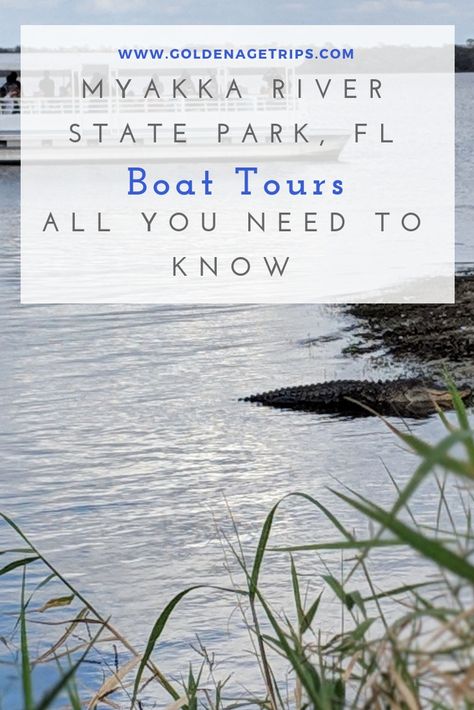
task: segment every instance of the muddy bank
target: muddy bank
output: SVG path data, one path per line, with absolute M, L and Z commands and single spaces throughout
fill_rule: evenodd
M 354 342 L 346 350 L 347 354 L 355 355 L 369 352 L 382 354 L 404 362 L 412 371 L 440 375 L 445 367 L 456 377 L 474 377 L 474 274 L 456 278 L 456 305 L 369 305 L 363 304 L 347 306 L 347 312 L 356 317 L 361 324 L 354 329 Z

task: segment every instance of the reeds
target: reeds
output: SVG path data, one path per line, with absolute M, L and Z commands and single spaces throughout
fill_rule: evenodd
M 343 486 L 332 489 L 332 495 L 369 522 L 369 534 L 362 537 L 346 527 L 326 504 L 299 491 L 276 503 L 267 516 L 250 564 L 237 536 L 236 543 L 227 538 L 223 545 L 239 571 L 227 588 L 211 587 L 215 592 L 236 598 L 249 632 L 249 646 L 262 679 L 260 694 L 237 692 L 227 678 L 217 678 L 207 651 L 201 647 L 202 662 L 178 682 L 165 676 L 156 662 L 163 631 L 172 629 L 173 615 L 185 597 L 204 585 L 190 586 L 171 599 L 157 616 L 144 651 L 138 650 L 48 561 L 13 521 L 3 515 L 3 521 L 22 541 L 23 547 L 0 551 L 8 561 L 0 571 L 0 577 L 22 570 L 19 609 L 10 637 L 5 640 L 18 667 L 22 697 L 15 707 L 36 710 L 60 706 L 76 709 L 87 707 L 146 708 L 155 697 L 168 698 L 157 707 L 219 710 L 242 707 L 336 710 L 346 708 L 418 710 L 425 707 L 445 710 L 474 708 L 474 551 L 471 508 L 474 485 L 474 434 L 464 404 L 453 388 L 455 421 L 438 412 L 446 433 L 433 445 L 386 422 L 401 442 L 419 457 L 419 464 L 402 489 L 393 481 L 397 495 L 390 510 Z M 271 535 L 276 517 L 289 498 L 311 507 L 332 526 L 335 536 L 325 540 L 314 538 L 303 545 L 271 546 Z M 382 589 L 374 574 L 379 554 L 393 547 L 424 559 L 422 578 Z M 293 596 L 292 609 L 277 610 L 262 590 L 263 565 L 272 565 L 272 555 L 288 556 L 288 581 Z M 52 587 L 59 592 L 43 601 L 39 611 L 48 611 L 47 630 L 61 628 L 61 633 L 38 658 L 31 658 L 30 646 L 36 599 Z M 433 523 L 416 520 L 414 500 L 427 481 L 436 493 L 436 514 Z M 344 623 L 330 634 L 324 629 L 322 607 L 330 599 L 340 603 Z M 35 690 L 37 667 L 46 664 L 56 669 L 57 679 L 41 698 Z M 323 555 L 339 554 L 345 565 L 338 576 L 324 562 Z M 28 582 L 32 569 L 44 569 L 44 577 L 31 591 Z M 310 597 L 305 593 L 309 574 L 319 590 Z M 94 690 L 84 691 L 83 675 Z M 458 499 L 454 513 L 453 494 Z M 52 615 L 62 616 L 53 622 Z

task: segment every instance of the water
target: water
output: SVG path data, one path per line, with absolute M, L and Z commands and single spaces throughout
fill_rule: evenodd
M 474 180 L 474 145 L 472 140 L 474 133 L 474 83 L 472 74 L 457 75 L 456 92 L 456 248 L 456 259 L 459 264 L 474 261 L 472 220 L 474 213 L 474 203 L 472 191 Z
M 26 530 L 44 553 L 107 615 L 111 614 L 121 630 L 137 643 L 143 643 L 155 617 L 174 593 L 189 585 L 204 582 L 228 584 L 218 529 L 230 530 L 228 504 L 240 528 L 242 543 L 251 550 L 267 511 L 282 495 L 300 489 L 329 504 L 347 526 L 360 525 L 360 518 L 336 501 L 326 487 L 337 479 L 384 505 L 393 498 L 383 462 L 401 483 L 413 468 L 413 459 L 400 448 L 393 435 L 376 419 L 349 420 L 259 408 L 237 401 L 240 396 L 276 386 L 344 377 L 373 377 L 396 373 L 394 366 L 376 369 L 369 358 L 354 360 L 341 355 L 341 348 L 350 342 L 352 321 L 340 311 L 320 306 L 239 307 L 19 307 L 18 296 L 19 169 L 3 167 L 0 174 L 2 225 L 1 297 L 2 451 L 4 462 L 0 506 Z M 260 686 L 254 663 L 244 650 L 248 645 L 245 629 L 233 611 L 235 601 L 204 590 L 186 600 L 172 622 L 158 657 L 164 669 L 184 673 L 196 633 L 222 660 L 222 673 L 232 667 L 247 686 Z M 458 76 L 457 187 L 457 262 L 474 262 L 472 221 L 474 75 Z M 334 539 L 333 530 L 308 506 L 287 502 L 276 523 L 276 542 Z M 377 573 L 385 583 L 419 579 L 423 572 L 420 561 L 384 552 Z M 276 555 L 264 573 L 268 584 L 286 599 L 287 558 Z M 18 578 L 11 574 L 2 580 L 2 612 L 12 611 L 18 601 Z M 414 425 L 419 434 L 433 439 L 440 431 L 436 418 Z M 428 496 L 418 499 L 417 515 L 429 517 L 433 510 Z M 8 710 L 21 706 L 13 685 Z M 323 336 L 322 341 L 309 346 L 303 340 Z M 0 531 L 1 547 L 12 537 Z M 336 609 L 330 623 L 336 624 Z

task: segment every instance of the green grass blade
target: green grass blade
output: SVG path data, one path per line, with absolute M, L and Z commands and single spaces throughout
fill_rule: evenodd
M 315 616 L 319 607 L 322 595 L 322 592 L 321 592 L 305 613 L 301 627 L 301 634 L 304 634 L 311 626 L 313 622 Z
M 23 568 L 23 575 L 21 593 L 20 624 L 21 667 L 22 686 L 23 690 L 24 710 L 32 710 L 33 706 L 33 697 L 32 684 L 31 669 L 29 657 L 28 642 L 26 619 L 25 591 L 26 583 L 26 570 Z
M 457 444 L 465 442 L 467 437 L 466 432 L 458 432 L 449 435 L 436 445 L 432 446 L 413 436 L 400 433 L 399 436 L 423 459 L 408 483 L 401 492 L 393 509 L 394 513 L 401 509 L 408 501 L 427 476 L 436 466 L 440 466 L 460 476 L 472 479 L 472 468 L 463 462 L 448 456 L 447 452 Z
M 388 547 L 399 546 L 403 544 L 397 539 L 367 539 L 365 540 L 358 540 L 348 541 L 344 540 L 324 543 L 313 543 L 302 545 L 295 545 L 284 547 L 269 547 L 268 550 L 275 552 L 291 552 L 311 551 L 334 550 L 358 550 L 362 549 Z
M 452 379 L 448 375 L 447 379 L 447 383 L 450 390 L 459 425 L 464 431 L 468 433 L 468 437 L 466 441 L 466 447 L 471 464 L 474 466 L 474 444 L 473 433 L 469 423 L 466 407 Z
M 283 499 L 271 509 L 264 522 L 257 547 L 249 583 L 250 600 L 253 601 L 256 595 L 259 575 L 269 537 L 275 514 L 279 506 Z
M 22 566 L 25 566 L 40 559 L 39 557 L 36 556 L 32 557 L 28 557 L 13 561 L 2 568 L 0 568 L 0 576 L 1 576 L 9 572 Z
M 430 581 L 404 585 L 381 592 L 376 594 L 363 597 L 363 602 L 365 602 L 387 598 L 393 598 L 402 594 L 409 594 L 421 588 L 440 584 L 437 580 L 433 581 Z
M 101 626 L 98 632 L 90 641 L 86 649 L 79 658 L 66 672 L 45 694 L 40 701 L 35 707 L 34 710 L 49 710 L 60 693 L 70 684 L 76 673 L 99 638 L 103 631 L 104 626 Z
M 315 498 L 307 494 L 300 492 L 294 492 L 285 496 L 275 504 L 266 518 L 262 530 L 256 552 L 249 582 L 251 601 L 255 598 L 258 581 L 274 518 L 276 512 L 280 505 L 287 499 L 291 497 L 300 497 L 309 502 L 320 510 L 330 521 L 344 536 L 348 540 L 353 541 L 353 537 L 340 522 L 334 514 Z
M 293 591 L 297 616 L 298 623 L 298 627 L 301 634 L 301 630 L 304 620 L 304 611 L 302 605 L 301 599 L 299 582 L 297 570 L 292 556 L 290 556 L 291 571 L 291 575 Z
M 185 596 L 198 589 L 201 589 L 207 585 L 195 585 L 178 593 L 166 606 L 163 611 L 159 616 L 153 627 L 148 640 L 146 648 L 136 674 L 131 705 L 134 707 L 144 670 L 158 640 L 165 627 L 168 620 L 174 609 Z M 175 691 L 173 691 L 174 700 L 178 700 L 179 694 Z
M 336 578 L 331 575 L 323 575 L 322 577 L 331 588 L 336 595 L 343 603 L 347 607 L 349 611 L 354 607 L 354 601 L 350 593 L 346 593 L 342 585 Z
M 320 677 L 315 666 L 306 658 L 303 647 L 296 649 L 291 646 L 285 633 L 278 623 L 270 608 L 259 591 L 257 589 L 257 596 L 277 636 L 278 643 L 306 692 L 310 701 L 309 705 L 302 707 L 313 708 L 320 710 L 338 710 L 343 707 L 339 700 L 340 696 L 344 691 L 338 683 L 328 682 Z
M 470 582 L 474 582 L 474 566 L 436 541 L 422 535 L 374 504 L 365 504 L 350 498 L 339 492 L 333 491 L 338 497 L 370 518 L 381 524 L 422 555 L 436 562 L 438 566 Z
M 218 591 L 244 595 L 247 596 L 247 592 L 240 590 L 224 588 L 212 585 L 198 584 L 190 587 L 177 594 L 166 606 L 159 616 L 153 627 L 148 640 L 146 648 L 139 665 L 135 679 L 131 707 L 134 708 L 136 701 L 142 676 L 157 642 L 163 631 L 171 614 L 182 599 L 190 593 L 199 589 L 213 589 Z M 176 690 L 171 687 L 168 691 L 176 701 L 180 697 Z
M 130 652 L 139 655 L 135 649 L 122 635 L 115 631 L 95 607 L 67 578 L 63 576 L 55 566 L 43 555 L 39 551 L 17 524 L 5 514 L 0 511 L 0 518 L 16 532 L 29 547 L 32 553 L 34 553 L 58 580 L 75 595 L 96 618 L 100 622 L 108 626 L 109 630 L 117 636 Z M 163 687 L 172 697 L 175 697 L 175 691 L 172 685 L 154 664 L 152 670 Z
M 72 710 L 82 710 L 82 706 L 79 695 L 76 683 L 75 682 L 75 676 L 73 675 L 66 684 L 66 689 L 70 704 Z M 62 675 L 64 675 L 64 670 L 58 658 L 57 661 L 57 665 L 59 670 Z M 71 661 L 69 654 L 68 653 L 69 669 L 73 665 Z

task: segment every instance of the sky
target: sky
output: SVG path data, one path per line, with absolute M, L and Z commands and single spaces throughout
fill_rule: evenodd
M 0 0 L 0 46 L 13 46 L 20 43 L 20 24 L 251 24 L 456 24 L 457 41 L 463 43 L 468 38 L 474 37 L 474 0 L 170 0 L 166 2 L 162 0 Z

